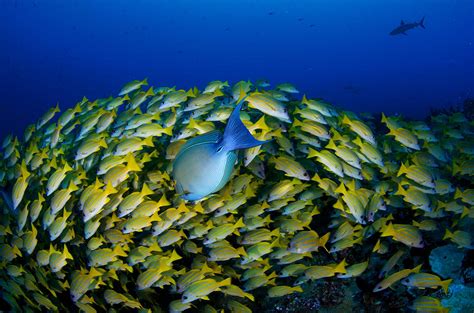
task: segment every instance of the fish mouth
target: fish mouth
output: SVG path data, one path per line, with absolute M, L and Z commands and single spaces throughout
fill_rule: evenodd
M 180 183 L 176 182 L 176 186 L 175 189 L 182 199 L 192 201 L 200 199 L 201 197 L 198 196 L 190 192 L 191 191 L 184 190 Z

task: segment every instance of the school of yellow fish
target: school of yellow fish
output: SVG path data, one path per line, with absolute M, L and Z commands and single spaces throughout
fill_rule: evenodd
M 303 291 L 308 282 L 321 279 L 351 279 L 370 271 L 377 272 L 373 293 L 404 284 L 409 289 L 448 290 L 451 280 L 441 278 L 432 272 L 428 263 L 419 256 L 412 267 L 404 268 L 400 260 L 413 250 L 431 248 L 451 242 L 461 249 L 473 249 L 472 233 L 463 228 L 463 221 L 474 218 L 474 124 L 461 113 L 433 116 L 429 122 L 413 121 L 385 115 L 379 120 L 367 114 L 361 115 L 342 110 L 322 100 L 300 96 L 295 86 L 285 83 L 272 89 L 266 81 L 249 82 L 241 81 L 229 87 L 228 82 L 212 81 L 203 89 L 150 88 L 146 79 L 125 84 L 118 96 L 92 101 L 85 98 L 73 107 L 61 110 L 56 106 L 27 128 L 22 139 L 11 135 L 3 141 L 0 166 L 0 184 L 2 188 L 0 238 L 0 295 L 13 311 L 64 311 L 71 308 L 86 312 L 125 308 L 142 312 L 155 311 L 251 312 L 256 293 L 279 297 Z M 187 139 L 223 127 L 237 101 L 246 95 L 240 118 L 255 138 L 271 142 L 243 151 L 229 183 L 218 193 L 197 202 L 184 202 L 176 193 L 170 176 L 172 161 Z M 426 293 L 413 301 L 412 308 L 418 312 L 445 312 L 439 300 Z M 351 264 L 343 257 L 356 250 L 359 261 Z M 374 257 L 383 260 L 383 267 L 372 261 Z

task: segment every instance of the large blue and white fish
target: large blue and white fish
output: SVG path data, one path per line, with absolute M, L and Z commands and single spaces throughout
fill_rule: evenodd
M 260 141 L 254 138 L 245 126 L 240 119 L 240 111 L 243 101 L 241 100 L 230 116 L 223 135 L 220 131 L 215 130 L 188 140 L 179 151 L 174 161 L 172 175 L 176 185 L 176 190 L 183 199 L 192 201 L 201 199 L 210 194 L 218 191 L 227 183 L 230 177 L 237 158 L 237 150 L 249 148 L 266 143 L 268 141 Z

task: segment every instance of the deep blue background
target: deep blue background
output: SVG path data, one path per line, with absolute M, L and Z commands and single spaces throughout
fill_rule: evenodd
M 460 103 L 467 97 L 474 97 L 474 0 L 375 0 L 355 1 L 345 0 L 265 1 L 261 0 L 225 1 L 160 0 L 108 1 L 87 0 L 27 1 L 0 0 L 0 138 L 10 131 L 21 135 L 25 126 L 33 122 L 58 101 L 62 109 L 71 106 L 85 95 L 90 99 L 114 95 L 127 81 L 148 77 L 152 85 L 175 85 L 186 88 L 196 85 L 201 89 L 210 80 L 268 79 L 273 83 L 290 82 L 312 97 L 322 97 L 349 110 L 393 113 L 397 112 L 414 117 L 424 117 L 431 107 L 443 107 Z M 426 14 L 425 30 L 418 28 L 410 31 L 407 36 L 388 36 L 389 32 L 403 19 L 407 22 L 417 21 Z

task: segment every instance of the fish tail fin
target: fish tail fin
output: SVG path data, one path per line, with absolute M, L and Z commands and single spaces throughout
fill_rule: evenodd
M 337 148 L 333 139 L 330 139 L 328 143 L 325 148 L 327 149 L 336 150 Z
M 309 148 L 307 158 L 310 158 L 319 156 L 319 152 L 318 151 L 311 148 Z
M 142 143 L 144 146 L 148 146 L 152 147 L 154 146 L 153 141 L 153 136 L 150 136 L 146 138 L 142 141 Z
M 399 170 L 397 174 L 397 177 L 407 173 L 408 171 L 408 170 L 405 164 L 401 163 L 400 169 Z
M 422 264 L 420 264 L 411 270 L 413 271 L 411 272 L 415 273 L 419 273 L 422 267 Z
M 272 218 L 271 220 L 271 215 L 267 215 L 263 220 L 264 225 L 265 224 L 269 224 L 273 222 Z
M 225 279 L 220 282 L 218 282 L 219 287 L 230 286 L 231 284 L 231 279 L 230 277 L 226 279 Z
M 148 81 L 146 80 L 149 78 L 146 78 L 142 80 L 141 83 L 143 85 L 148 85 Z
M 191 117 L 188 124 L 187 128 L 192 129 L 197 129 L 199 126 L 193 118 Z
M 382 233 L 381 236 L 383 237 L 392 236 L 392 237 L 396 235 L 395 231 L 393 227 L 392 223 L 389 223 L 385 228 Z
M 204 208 L 203 208 L 201 203 L 200 202 L 198 203 L 193 207 L 193 211 L 196 212 L 200 213 L 204 213 Z
M 396 190 L 395 195 L 399 195 L 403 196 L 407 193 L 405 189 L 400 185 L 402 184 L 399 184 L 398 187 L 397 192 Z
M 22 257 L 22 254 L 18 247 L 15 245 L 14 244 L 13 248 L 12 248 L 15 255 Z
M 448 229 L 446 229 L 445 236 L 444 234 L 443 240 L 449 239 L 453 237 L 453 233 Z
M 350 125 L 351 123 L 350 119 L 346 116 L 348 115 L 344 115 L 342 120 L 342 124 L 345 124 Z
M 347 272 L 346 269 L 347 262 L 346 264 L 345 259 L 344 259 L 338 264 L 337 264 L 333 271 L 335 272 L 333 273 L 343 273 L 343 274 Z
M 252 294 L 248 293 L 244 293 L 244 296 L 248 298 L 249 300 L 254 301 L 255 301 L 254 296 Z
M 173 250 L 169 258 L 169 261 L 167 262 L 171 263 L 182 258 L 176 251 L 177 250 Z
M 306 96 L 307 95 L 303 95 L 302 103 L 307 105 L 309 102 L 309 101 Z
M 302 122 L 299 120 L 295 118 L 293 122 L 293 126 L 296 127 L 300 127 L 304 126 L 303 122 Z
M 237 248 L 237 250 L 238 254 L 243 256 L 247 257 L 247 254 L 244 248 L 242 247 L 241 247 Z
M 195 95 L 192 88 L 191 88 L 186 92 L 186 96 L 191 97 L 195 97 Z
M 324 235 L 325 236 L 320 237 L 318 241 L 318 245 L 322 247 L 323 248 L 328 252 L 329 252 L 326 246 L 327 243 L 330 237 L 330 232 L 329 232 Z
M 424 22 L 425 17 L 424 17 L 420 20 L 419 25 L 420 26 L 424 29 L 425 29 Z
M 28 171 L 25 161 L 23 160 L 20 167 L 20 172 L 22 177 L 27 178 L 32 174 Z
M 77 191 L 79 189 L 77 185 L 75 184 L 73 180 L 71 180 L 68 187 L 68 190 L 71 192 Z
M 240 111 L 243 101 L 241 101 L 236 107 L 232 113 L 229 119 L 223 135 L 223 146 L 226 151 L 231 151 L 239 149 L 245 149 L 264 144 L 269 141 L 262 141 L 255 139 L 242 122 L 240 118 Z
M 80 104 L 79 103 L 73 108 L 73 112 L 76 113 L 81 113 L 82 111 Z
M 145 196 L 154 194 L 154 191 L 151 190 L 145 182 L 142 187 L 142 191 L 141 192 L 142 196 Z
M 330 140 L 337 141 L 344 141 L 344 139 L 340 133 L 335 129 L 331 129 L 330 131 L 332 134 L 332 139 Z
M 270 274 L 269 274 L 267 278 L 270 280 L 273 279 L 277 278 L 278 276 L 275 271 L 273 272 Z
M 461 171 L 461 167 L 453 161 L 453 167 L 452 172 L 453 170 L 453 175 L 454 175 Z
M 65 257 L 65 259 L 71 259 L 72 261 L 73 257 L 68 250 L 66 244 L 64 247 L 63 253 Z
M 239 230 L 238 232 L 238 228 L 240 228 L 245 227 L 245 223 L 244 225 L 243 221 L 241 217 L 236 223 L 234 226 L 234 232 L 236 235 L 240 235 Z
M 455 192 L 454 199 L 457 199 L 462 198 L 462 193 L 460 189 L 458 188 L 456 188 Z
M 93 266 L 88 273 L 89 277 L 95 278 L 93 277 L 98 277 L 102 275 L 102 273 L 95 268 Z
M 158 214 L 158 212 L 154 212 L 156 213 L 153 213 L 153 215 L 149 217 L 149 221 L 152 222 L 157 222 L 161 221 L 161 217 Z
M 129 101 L 130 99 L 130 98 L 127 93 L 123 98 L 122 96 L 122 101 Z
M 336 209 L 340 209 L 338 210 L 344 211 L 344 206 L 341 200 L 337 200 L 337 202 L 332 206 Z
M 135 159 L 133 154 L 132 153 L 128 153 L 130 154 L 127 154 L 126 159 L 127 163 L 126 167 L 128 171 L 140 171 L 141 169 L 141 168 L 137 163 Z
M 158 200 L 158 204 L 160 207 L 165 206 L 171 205 L 171 204 L 167 199 L 165 194 L 163 192 L 163 194 L 159 201 Z
M 155 95 L 154 91 L 152 87 L 150 87 L 146 93 L 145 95 L 148 96 L 153 96 Z
M 64 172 L 68 172 L 72 170 L 73 170 L 70 165 L 66 162 L 65 162 L 63 170 Z
M 452 279 L 446 279 L 448 280 L 441 281 L 440 285 L 441 285 L 442 288 L 445 293 L 445 294 L 449 294 L 448 293 L 449 286 L 452 281 Z
M 99 147 L 108 148 L 108 146 L 104 138 L 102 138 L 98 143 Z
M 363 145 L 363 143 L 360 137 L 358 136 L 353 142 L 360 147 L 364 146 Z
M 220 89 L 216 89 L 214 93 L 214 96 L 217 97 L 224 96 L 224 92 L 223 94 L 222 91 Z
M 343 194 L 347 193 L 347 190 L 344 184 L 345 183 L 341 183 L 334 191 L 334 192 Z
M 109 182 L 106 186 L 104 190 L 104 192 L 108 195 L 110 195 L 117 192 L 117 190 L 113 187 L 111 183 Z
M 279 238 L 277 237 L 270 245 L 271 248 L 278 247 L 279 245 Z
M 206 261 L 205 263 L 204 261 L 204 263 L 201 269 L 201 273 L 212 273 L 213 271 L 213 269 L 208 266 Z
M 173 125 L 170 126 L 163 129 L 163 133 L 169 136 L 172 136 L 173 126 Z

